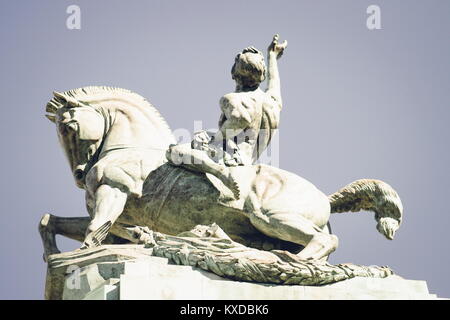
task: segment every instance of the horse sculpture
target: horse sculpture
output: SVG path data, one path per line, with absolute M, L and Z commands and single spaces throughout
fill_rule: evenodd
M 141 96 L 125 89 L 106 87 L 85 87 L 60 93 L 56 92 L 46 108 L 48 119 L 55 123 L 59 140 L 65 152 L 78 187 L 85 189 L 87 209 L 90 217 L 69 218 L 59 217 L 48 214 L 44 215 L 39 226 L 44 245 L 44 257 L 59 252 L 54 236 L 58 234 L 83 242 L 83 247 L 91 247 L 106 243 L 140 242 L 132 233 L 138 227 L 145 231 L 149 229 L 170 235 L 175 235 L 191 229 L 199 224 L 218 224 L 232 240 L 247 246 L 264 250 L 283 249 L 295 254 L 302 260 L 314 260 L 325 259 L 338 245 L 337 237 L 331 234 L 328 225 L 330 213 L 350 211 L 370 210 L 374 212 L 378 231 L 388 239 L 392 239 L 402 220 L 402 204 L 396 192 L 387 184 L 378 180 L 358 180 L 327 197 L 312 184 L 299 176 L 275 167 L 260 164 L 234 167 L 241 195 L 238 200 L 227 194 L 227 188 L 223 188 L 205 175 L 168 163 L 165 155 L 170 145 L 176 143 L 171 130 L 157 110 Z

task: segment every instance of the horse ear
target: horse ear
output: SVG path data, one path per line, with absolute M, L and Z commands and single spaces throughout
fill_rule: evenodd
M 70 108 L 80 107 L 80 102 L 76 99 L 74 98 L 59 92 L 55 91 L 53 93 L 56 98 L 57 99 L 63 102 L 67 102 L 67 106 Z
M 54 95 L 56 99 L 63 103 L 67 101 L 67 100 L 66 96 L 62 93 L 55 91 L 53 91 L 53 95 Z
M 56 113 L 57 111 L 60 107 L 60 105 L 56 103 L 58 102 L 52 101 L 55 99 L 52 99 L 46 106 L 46 112 L 52 113 Z
M 54 115 L 50 115 L 46 114 L 45 117 L 51 121 L 51 122 L 56 123 L 56 117 Z

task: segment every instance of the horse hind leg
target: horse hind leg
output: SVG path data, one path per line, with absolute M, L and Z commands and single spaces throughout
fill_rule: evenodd
M 338 247 L 338 241 L 337 237 L 329 233 L 326 228 L 321 228 L 300 214 L 296 213 L 281 211 L 261 212 L 254 214 L 250 214 L 250 222 L 261 232 L 271 237 L 299 244 L 305 248 L 297 254 L 298 258 L 302 260 L 324 260 Z
M 297 256 L 302 260 L 322 260 L 326 261 L 331 253 L 335 251 L 338 245 L 338 238 L 334 235 L 324 232 L 320 232 L 313 236 L 311 240 L 301 252 Z
M 327 224 L 327 225 L 324 226 L 322 230 L 324 233 L 328 234 L 332 234 L 331 225 L 329 221 Z M 329 253 L 329 254 L 320 259 L 320 260 L 324 261 L 328 261 L 329 257 L 332 252 Z M 338 242 L 337 236 L 336 239 Z M 336 246 L 337 248 L 337 245 Z

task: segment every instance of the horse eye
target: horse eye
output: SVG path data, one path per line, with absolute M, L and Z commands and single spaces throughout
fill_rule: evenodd
M 76 122 L 70 121 L 72 122 L 67 123 L 66 126 L 66 127 L 68 131 L 72 131 L 74 132 L 78 131 L 78 126 Z

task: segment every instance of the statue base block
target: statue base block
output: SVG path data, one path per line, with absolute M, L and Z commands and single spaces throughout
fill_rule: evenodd
M 74 299 L 105 300 L 152 300 L 156 299 L 197 300 L 211 300 L 215 299 L 228 300 L 260 300 L 349 299 L 437 299 L 436 295 L 430 294 L 425 281 L 407 280 L 395 275 L 384 278 L 366 278 L 358 277 L 322 286 L 273 285 L 234 281 L 222 278 L 214 274 L 190 266 L 170 265 L 167 259 L 147 255 L 149 249 L 135 245 L 107 245 L 96 248 L 51 255 L 48 260 L 48 266 L 45 295 L 46 299 L 61 299 L 70 300 Z

